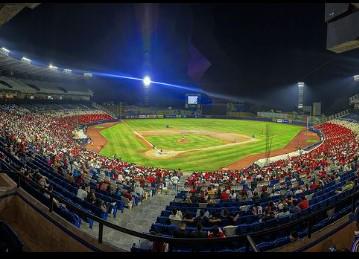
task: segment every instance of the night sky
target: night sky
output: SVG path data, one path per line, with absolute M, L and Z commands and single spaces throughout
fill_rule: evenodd
M 3 46 L 46 64 L 52 63 L 58 66 L 111 73 L 121 73 L 140 77 L 149 72 L 153 80 L 188 86 L 199 87 L 207 91 L 262 103 L 284 110 L 292 110 L 297 105 L 296 82 L 302 81 L 306 82 L 305 102 L 322 101 L 324 111 L 329 112 L 339 109 L 347 103 L 347 98 L 356 92 L 359 85 L 355 85 L 350 77 L 355 74 L 359 74 L 359 50 L 337 55 L 326 50 L 326 25 L 324 21 L 324 3 L 309 4 L 216 4 L 163 4 L 153 5 L 147 9 L 139 4 L 40 4 L 35 10 L 24 10 L 9 22 L 0 28 L 0 41 Z M 140 94 L 134 96 L 134 89 L 140 93 L 143 89 L 139 83 L 116 79 L 96 81 L 95 93 L 100 100 L 124 98 L 130 101 L 138 101 Z M 190 58 L 189 49 L 189 42 L 212 64 L 199 81 L 189 78 L 187 71 Z M 176 90 L 167 87 L 153 86 L 151 90 L 151 96 L 163 101 L 182 102 L 185 91 Z

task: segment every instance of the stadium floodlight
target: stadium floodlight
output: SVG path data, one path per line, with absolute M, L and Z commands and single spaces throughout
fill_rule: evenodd
M 145 86 L 146 88 L 150 86 L 151 82 L 151 78 L 149 76 L 145 76 L 143 79 L 144 88 Z
M 359 81 L 359 75 L 354 75 L 354 77 L 353 75 L 354 81 Z
M 299 82 L 297 83 L 298 87 L 304 87 L 304 82 Z
M 87 72 L 83 74 L 85 78 L 86 77 L 92 77 L 92 73 L 89 73 Z
M 57 70 L 59 68 L 55 66 L 54 67 L 51 63 L 49 66 L 49 69 L 53 70 Z
M 8 56 L 10 51 L 4 47 L 3 48 L 2 46 L 1 51 L 4 55 Z
M 70 69 L 64 69 L 64 73 L 68 73 L 68 74 L 72 73 L 72 70 Z
M 31 60 L 25 57 L 22 57 L 21 61 L 25 62 L 26 63 L 31 64 Z

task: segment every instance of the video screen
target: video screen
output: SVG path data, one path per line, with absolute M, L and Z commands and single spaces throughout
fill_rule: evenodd
M 187 100 L 189 105 L 197 105 L 198 103 L 198 96 L 188 96 L 188 100 Z

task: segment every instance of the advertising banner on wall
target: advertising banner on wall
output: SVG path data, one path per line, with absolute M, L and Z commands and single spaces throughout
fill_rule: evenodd
M 277 123 L 290 123 L 290 121 L 286 119 L 277 119 L 277 121 L 276 119 Z

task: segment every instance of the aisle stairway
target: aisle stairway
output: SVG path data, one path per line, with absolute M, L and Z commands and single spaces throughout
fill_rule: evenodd
M 171 191 L 167 194 L 163 193 L 158 194 L 153 197 L 143 201 L 141 205 L 133 207 L 134 208 L 130 210 L 126 210 L 122 213 L 118 213 L 116 218 L 113 218 L 113 216 L 109 216 L 108 221 L 117 225 L 133 230 L 140 232 L 148 233 L 151 226 L 156 220 L 156 219 L 170 202 L 174 199 L 175 195 L 175 191 Z M 139 244 L 140 238 L 134 237 L 106 227 L 104 227 L 104 232 L 103 239 L 108 242 L 116 246 L 129 251 L 134 243 Z M 86 232 L 96 237 L 98 236 L 98 223 L 94 223 L 93 230 L 89 229 L 86 224 L 82 224 L 81 229 Z

